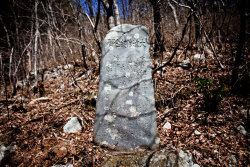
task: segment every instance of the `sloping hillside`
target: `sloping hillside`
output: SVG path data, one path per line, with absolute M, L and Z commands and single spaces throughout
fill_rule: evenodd
M 111 150 L 105 148 L 101 148 L 93 142 L 93 129 L 95 113 L 95 108 L 99 78 L 98 74 L 85 70 L 80 66 L 66 65 L 45 70 L 43 76 L 45 80 L 39 83 L 37 90 L 34 94 L 34 87 L 30 86 L 21 86 L 16 96 L 8 99 L 9 107 L 9 120 L 7 110 L 5 104 L 5 96 L 1 93 L 0 138 L 1 146 L 14 146 L 14 149 L 10 150 L 4 152 L 4 156 L 1 162 L 1 166 L 52 166 L 56 164 L 72 164 L 76 166 L 100 166 L 104 156 Z M 206 65 L 202 63 L 198 63 L 192 60 L 191 62 L 192 68 L 187 69 L 181 63 L 177 63 L 173 66 L 164 68 L 161 72 L 155 74 L 154 77 L 158 131 L 161 140 L 159 149 L 170 150 L 182 149 L 192 152 L 194 162 L 202 166 L 247 166 L 249 163 L 249 156 L 248 145 L 249 140 L 247 131 L 247 112 L 249 112 L 249 97 L 242 97 L 238 94 L 234 94 L 229 91 L 230 86 L 226 78 L 231 74 L 226 71 L 222 72 L 214 65 Z M 70 118 L 76 116 L 82 124 L 82 130 L 74 134 L 67 134 L 63 132 L 63 127 Z M 212 64 L 213 59 L 209 57 L 210 64 Z

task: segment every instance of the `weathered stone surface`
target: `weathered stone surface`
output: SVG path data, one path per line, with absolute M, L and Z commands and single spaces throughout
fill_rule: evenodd
M 159 140 L 156 131 L 156 118 L 154 93 L 152 79 L 152 69 L 149 52 L 148 33 L 146 27 L 124 24 L 111 29 L 104 40 L 103 44 L 101 64 L 99 89 L 98 96 L 94 130 L 95 140 L 98 143 L 120 150 L 135 150 L 141 147 L 145 147 L 154 148 Z
M 106 155 L 104 158 L 103 167 L 121 167 L 125 166 L 142 167 L 189 167 L 200 166 L 198 165 L 193 163 L 192 157 L 191 153 L 180 150 L 181 151 L 170 151 L 166 152 L 162 151 L 152 152 L 142 152 L 126 153 L 116 154 Z

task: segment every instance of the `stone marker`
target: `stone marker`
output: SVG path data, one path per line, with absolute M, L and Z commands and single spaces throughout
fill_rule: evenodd
M 156 131 L 156 118 L 154 93 L 152 79 L 151 65 L 149 51 L 148 33 L 146 28 L 144 26 L 124 24 L 115 27 L 110 30 L 104 40 L 103 44 L 100 71 L 100 79 L 96 113 L 94 131 L 95 141 L 100 144 L 119 150 L 137 150 L 140 148 L 155 148 L 159 142 Z

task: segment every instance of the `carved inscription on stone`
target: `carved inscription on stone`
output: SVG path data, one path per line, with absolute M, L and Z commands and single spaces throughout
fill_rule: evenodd
M 99 88 L 94 130 L 95 140 L 97 143 L 113 147 L 119 150 L 135 150 L 141 147 L 147 147 L 154 148 L 159 140 L 156 133 L 156 127 L 155 102 L 151 71 L 151 65 L 149 53 L 148 33 L 146 28 L 142 26 L 137 26 L 125 24 L 111 29 L 105 38 L 103 44 L 100 78 Z
M 122 47 L 126 48 L 130 47 L 134 48 L 135 47 L 146 47 L 146 41 L 142 40 L 143 39 L 139 39 L 138 40 L 139 36 L 138 34 L 138 38 L 122 39 L 108 39 L 108 46 L 113 47 Z

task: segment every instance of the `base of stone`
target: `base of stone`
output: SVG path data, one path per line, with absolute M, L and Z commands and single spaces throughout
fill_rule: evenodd
M 192 154 L 188 152 L 185 152 L 181 150 L 177 151 L 155 151 L 135 152 L 112 152 L 111 154 L 107 154 L 104 158 L 103 167 L 193 167 Z

